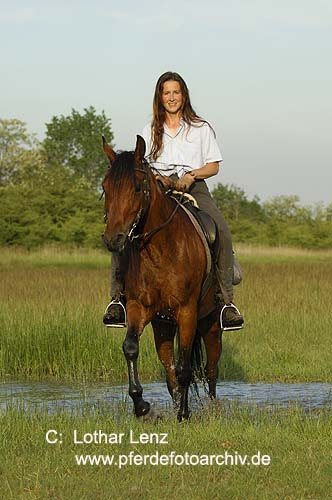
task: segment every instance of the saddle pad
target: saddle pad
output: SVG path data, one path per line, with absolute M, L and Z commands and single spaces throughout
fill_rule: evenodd
M 180 204 L 180 206 L 185 212 L 189 218 L 200 237 L 204 246 L 204 247 L 206 254 L 207 261 L 206 268 L 206 274 L 208 275 L 210 272 L 212 267 L 212 263 L 210 250 L 207 241 L 203 232 L 198 222 L 194 216 L 192 214 L 184 205 Z

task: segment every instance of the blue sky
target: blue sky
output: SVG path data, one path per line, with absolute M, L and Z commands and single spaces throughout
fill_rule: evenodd
M 209 181 L 210 187 L 218 182 L 233 183 L 244 189 L 249 197 L 257 194 L 263 201 L 275 195 L 298 194 L 302 203 L 332 202 L 331 134 L 332 112 L 332 50 L 332 2 L 325 0 L 250 0 L 203 0 L 155 2 L 151 0 L 133 1 L 40 1 L 0 0 L 0 36 L 1 78 L 0 117 L 5 118 L 19 118 L 27 123 L 29 131 L 43 137 L 46 123 L 55 115 L 70 114 L 72 108 L 79 110 L 92 105 L 99 111 L 104 110 L 111 119 L 117 149 L 133 149 L 136 135 L 151 118 L 152 100 L 155 83 L 160 74 L 168 70 L 178 71 L 187 82 L 195 110 L 213 124 L 225 160 L 218 176 Z

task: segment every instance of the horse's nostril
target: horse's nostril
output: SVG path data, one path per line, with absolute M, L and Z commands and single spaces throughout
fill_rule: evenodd
M 102 239 L 107 248 L 111 251 L 122 251 L 124 247 L 126 239 L 126 234 L 124 233 L 119 233 L 114 236 L 110 238 L 107 234 L 107 232 L 106 232 L 102 235 Z
M 116 238 L 116 243 L 120 244 L 123 243 L 124 243 L 124 241 L 126 237 L 127 236 L 123 233 L 119 233 Z

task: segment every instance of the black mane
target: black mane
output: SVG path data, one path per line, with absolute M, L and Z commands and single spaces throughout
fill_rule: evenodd
M 119 181 L 123 181 L 127 179 L 135 183 L 135 170 L 134 151 L 124 151 L 119 153 L 118 153 L 114 162 L 107 172 L 106 177 L 110 180 Z

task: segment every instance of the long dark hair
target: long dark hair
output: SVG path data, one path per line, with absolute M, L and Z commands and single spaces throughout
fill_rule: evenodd
M 198 116 L 191 105 L 188 87 L 182 77 L 177 73 L 168 71 L 161 75 L 158 80 L 156 86 L 153 101 L 153 118 L 151 126 L 152 146 L 150 155 L 152 160 L 156 161 L 162 149 L 162 139 L 164 130 L 165 112 L 162 101 L 163 84 L 168 81 L 177 81 L 180 85 L 183 101 L 181 112 L 182 118 L 186 124 L 191 125 L 197 123 L 203 123 L 206 121 Z

